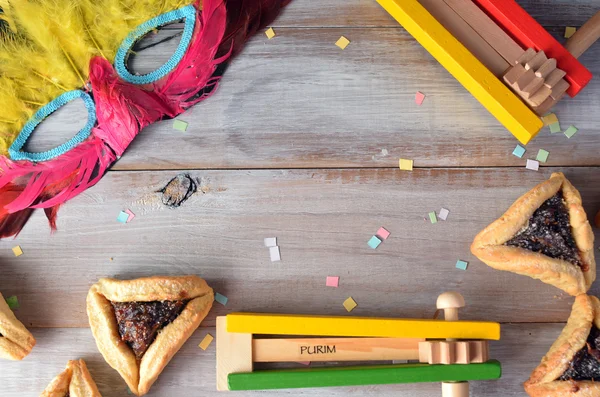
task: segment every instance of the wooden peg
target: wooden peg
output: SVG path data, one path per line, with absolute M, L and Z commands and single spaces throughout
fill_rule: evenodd
M 534 77 L 528 85 L 523 88 L 522 92 L 522 96 L 526 99 L 528 99 L 535 94 L 538 90 L 544 86 L 544 79 L 540 77 Z
M 445 320 L 448 321 L 458 321 L 458 309 L 465 307 L 465 301 L 462 295 L 457 292 L 451 291 L 441 294 L 438 298 L 436 304 L 437 309 L 444 310 Z
M 600 11 L 599 11 L 589 20 L 566 42 L 565 47 L 575 58 L 579 58 L 586 50 L 600 38 Z
M 458 321 L 458 310 L 466 305 L 464 298 L 460 293 L 453 291 L 442 293 L 438 298 L 436 304 L 437 309 L 441 309 L 444 310 L 445 321 Z M 468 382 L 459 382 L 455 383 L 451 382 L 442 382 L 442 393 L 443 397 L 469 397 L 469 386 Z M 447 340 L 451 341 L 453 340 L 449 339 Z
M 552 89 L 551 95 L 552 99 L 557 100 L 568 90 L 569 86 L 569 84 L 564 80 L 560 80 Z
M 516 87 L 519 91 L 523 91 L 535 78 L 535 73 L 533 69 L 526 69 L 526 72 L 517 80 Z

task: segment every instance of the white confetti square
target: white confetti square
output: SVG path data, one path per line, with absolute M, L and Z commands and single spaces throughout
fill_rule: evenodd
M 270 237 L 268 238 L 264 238 L 264 246 L 268 248 L 277 246 L 277 238 L 275 237 Z
M 445 221 L 446 221 L 449 214 L 449 210 L 444 208 L 442 208 L 437 216 L 441 219 Z
M 270 258 L 272 263 L 273 262 L 280 261 L 281 260 L 279 247 L 275 246 L 269 248 L 270 254 Z
M 528 159 L 527 162 L 526 168 L 530 170 L 538 171 L 539 169 L 539 161 Z

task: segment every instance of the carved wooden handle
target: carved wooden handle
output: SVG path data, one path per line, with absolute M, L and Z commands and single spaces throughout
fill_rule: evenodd
M 576 58 L 578 58 L 598 40 L 600 39 L 600 10 L 595 15 L 582 26 L 566 43 L 565 48 Z

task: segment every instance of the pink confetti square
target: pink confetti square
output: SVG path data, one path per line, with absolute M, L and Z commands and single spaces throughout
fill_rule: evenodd
M 127 223 L 131 222 L 134 219 L 135 215 L 131 210 L 127 209 L 124 212 L 128 214 L 129 215 L 126 222 Z
M 296 362 L 302 365 L 309 366 L 311 362 L 309 361 L 304 361 L 300 362 Z
M 337 288 L 339 285 L 339 277 L 337 276 L 327 276 L 326 281 L 326 286 L 329 287 L 333 287 Z
M 423 102 L 426 96 L 422 93 L 418 91 L 416 93 L 415 99 L 415 103 L 420 106 Z
M 384 240 L 385 240 L 389 237 L 390 233 L 390 232 L 385 229 L 386 228 L 380 227 L 376 234 L 379 237 Z

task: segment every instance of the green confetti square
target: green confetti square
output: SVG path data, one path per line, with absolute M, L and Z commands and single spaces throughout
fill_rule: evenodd
M 536 159 L 537 160 L 543 163 L 546 163 L 549 155 L 549 152 L 543 149 L 539 149 Z
M 437 216 L 435 212 L 431 212 L 427 215 L 429 215 L 430 220 L 432 224 L 434 224 L 438 222 Z
M 552 134 L 561 132 L 561 130 L 560 123 L 558 122 L 554 123 L 549 125 L 550 129 L 550 130 Z
M 173 127 L 176 131 L 177 130 L 184 132 L 187 130 L 188 125 L 189 124 L 185 122 L 180 120 L 174 120 L 173 125 Z
M 19 304 L 17 296 L 12 296 L 8 298 L 6 298 L 6 302 L 11 310 L 13 310 L 19 308 Z
M 567 138 L 570 138 L 575 135 L 578 131 L 578 129 L 574 126 L 570 126 L 564 133 Z
M 368 246 L 373 249 L 375 249 L 380 245 L 382 241 L 377 237 L 376 236 L 372 236 L 370 240 L 368 242 Z

